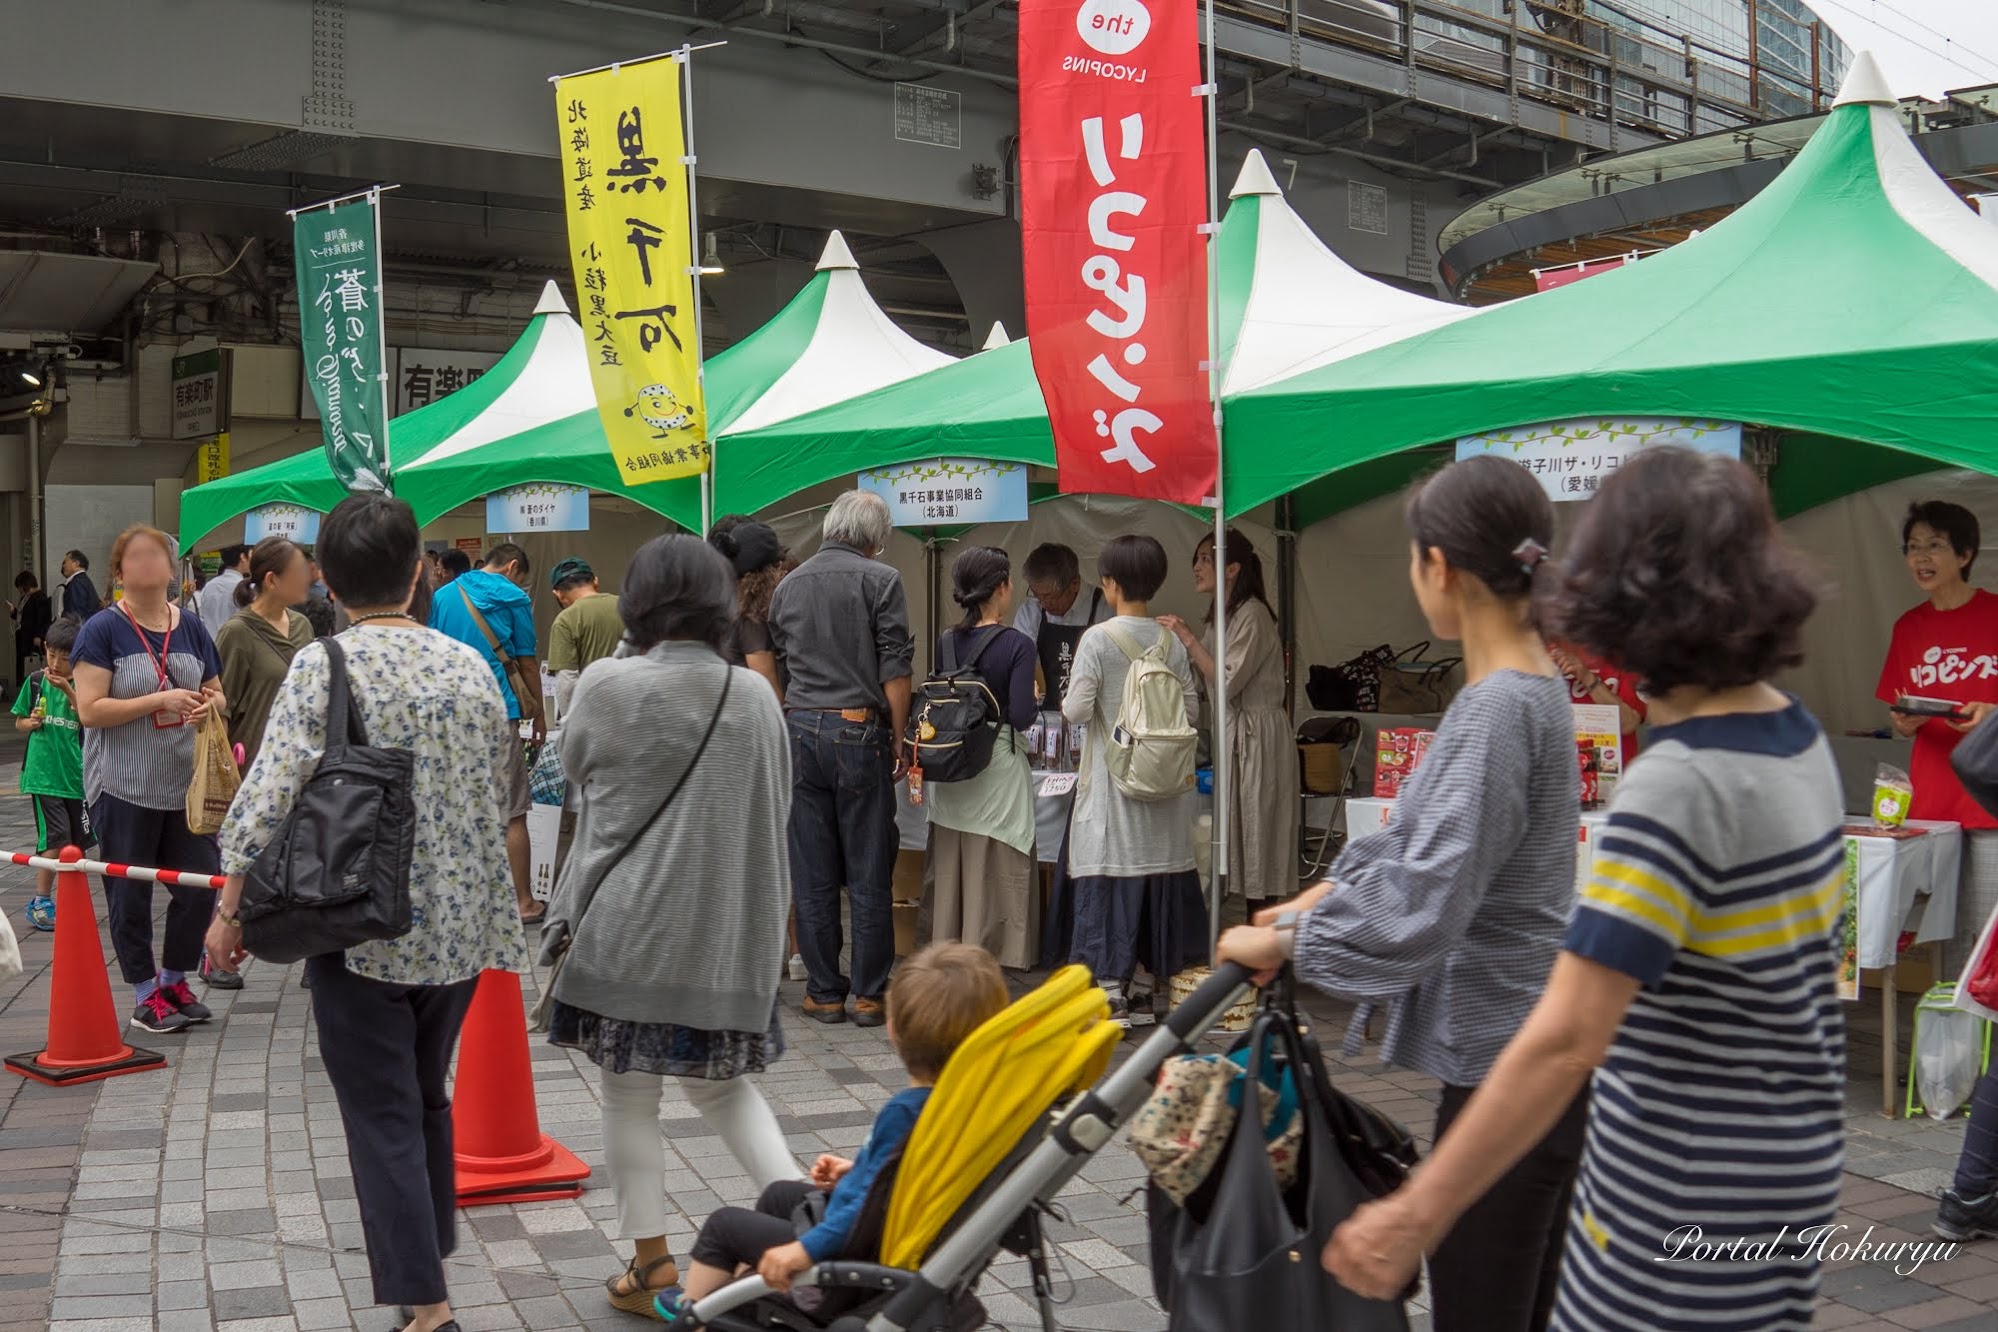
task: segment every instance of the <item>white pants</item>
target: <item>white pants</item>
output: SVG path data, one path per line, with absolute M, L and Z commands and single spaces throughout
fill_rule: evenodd
M 617 1204 L 621 1239 L 658 1238 L 668 1231 L 664 1187 L 665 1151 L 659 1116 L 664 1078 L 659 1074 L 637 1071 L 622 1073 L 602 1071 L 602 1101 L 607 1160 Z M 759 1191 L 776 1180 L 797 1178 L 802 1174 L 767 1101 L 747 1076 L 724 1081 L 695 1078 L 678 1079 L 688 1098 L 711 1129 L 718 1134 Z

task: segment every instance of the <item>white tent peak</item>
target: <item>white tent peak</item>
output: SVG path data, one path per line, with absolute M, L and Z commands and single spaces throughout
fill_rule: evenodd
M 980 350 L 991 350 L 1009 345 L 1011 340 L 1004 327 L 1003 322 L 995 321 Z
M 1260 150 L 1251 149 L 1248 153 L 1235 183 L 1230 192 L 1230 199 L 1258 195 L 1281 195 L 1282 191 L 1273 177 Z
M 533 314 L 537 316 L 548 314 L 559 314 L 566 315 L 571 313 L 566 301 L 555 280 L 547 281 Z
M 858 270 L 859 266 L 841 232 L 834 229 L 829 236 L 821 257 L 816 266 L 816 271 Z
M 1896 102 L 1883 72 L 1871 52 L 1863 50 L 1856 54 L 1842 84 L 1834 108 L 1852 105 L 1877 105 L 1894 106 Z

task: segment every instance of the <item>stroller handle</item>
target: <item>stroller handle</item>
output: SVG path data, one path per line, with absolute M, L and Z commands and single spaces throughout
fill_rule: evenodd
M 1217 966 L 1209 977 L 1184 1001 L 1172 1010 L 1163 1025 L 1180 1041 L 1189 1041 L 1214 1026 L 1233 1003 L 1238 992 L 1252 981 L 1253 973 L 1239 963 L 1229 962 Z

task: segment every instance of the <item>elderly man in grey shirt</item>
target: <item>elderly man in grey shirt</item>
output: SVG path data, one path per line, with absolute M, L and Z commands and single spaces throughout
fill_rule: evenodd
M 884 999 L 894 955 L 891 891 L 896 846 L 895 785 L 903 770 L 902 739 L 910 705 L 913 648 L 902 576 L 876 559 L 892 535 L 890 512 L 880 496 L 857 490 L 839 496 L 826 516 L 821 550 L 778 584 L 767 622 L 774 650 L 789 672 L 785 701 L 793 758 L 793 800 L 788 829 L 798 945 L 810 975 L 804 1014 L 823 1023 L 845 1022 L 849 995 L 856 1025 L 878 1026 L 886 1021 Z M 841 885 L 847 889 L 853 932 L 851 979 L 839 969 L 843 942 L 839 897 Z

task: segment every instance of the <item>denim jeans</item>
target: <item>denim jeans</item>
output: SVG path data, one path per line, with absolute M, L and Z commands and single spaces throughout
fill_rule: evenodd
M 884 996 L 895 955 L 891 895 L 897 841 L 892 754 L 888 729 L 878 722 L 854 723 L 835 713 L 798 712 L 788 715 L 794 786 L 788 832 L 799 949 L 809 973 L 808 994 L 816 1003 L 837 1004 L 851 994 L 875 1001 Z M 851 980 L 839 970 L 843 941 L 839 897 L 841 886 L 847 889 L 853 933 Z

